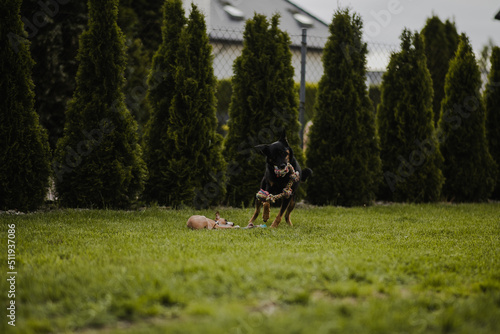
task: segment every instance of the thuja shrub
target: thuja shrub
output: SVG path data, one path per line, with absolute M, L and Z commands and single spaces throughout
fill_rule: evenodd
M 486 114 L 486 124 L 487 138 L 489 146 L 489 150 L 498 167 L 500 167 L 500 85 L 500 47 L 494 47 L 490 58 L 491 64 L 490 72 L 488 78 L 488 82 L 484 94 L 484 98 Z M 500 199 L 500 181 L 499 169 L 497 169 L 497 182 L 491 197 L 495 199 Z
M 119 208 L 127 207 L 134 203 L 142 190 L 146 168 L 141 156 L 142 152 L 138 142 L 137 125 L 125 104 L 125 97 L 122 91 L 124 83 L 124 72 L 126 61 L 124 38 L 117 24 L 118 0 L 105 1 L 89 0 L 89 21 L 87 30 L 80 36 L 80 46 L 78 56 L 79 66 L 76 79 L 77 84 L 76 89 L 66 111 L 66 120 L 63 137 L 58 141 L 54 164 L 56 189 L 62 206 L 76 207 Z
M 50 152 L 47 133 L 39 123 L 39 118 L 34 108 L 34 88 L 31 76 L 33 62 L 30 52 L 30 44 L 26 37 L 20 15 L 21 0 L 0 1 L 0 10 L 2 17 L 0 24 L 0 90 L 3 96 L 0 100 L 0 210 L 6 210 L 11 209 L 25 211 L 34 210 L 43 203 L 49 183 L 50 167 Z
M 173 144 L 167 169 L 164 171 L 166 176 L 174 180 L 175 184 L 171 188 L 170 204 L 177 206 L 184 204 L 199 207 L 205 207 L 218 204 L 225 196 L 225 172 L 226 166 L 222 153 L 222 136 L 217 133 L 216 103 L 215 92 L 217 82 L 213 72 L 211 48 L 206 30 L 205 18 L 196 5 L 192 6 L 187 24 L 180 34 L 175 73 L 175 88 L 169 114 L 168 137 Z
M 464 202 L 465 201 L 486 201 L 491 194 L 496 183 L 497 173 L 497 167 L 489 151 L 485 127 L 486 114 L 480 95 L 481 81 L 480 72 L 470 42 L 466 35 L 462 33 L 458 48 L 454 58 L 450 63 L 450 67 L 445 82 L 445 95 L 442 105 L 441 118 L 439 123 L 442 141 L 441 148 L 444 159 L 443 173 L 446 179 L 443 189 L 444 196 L 449 200 Z
M 312 203 L 321 205 L 330 204 L 348 206 L 370 204 L 375 198 L 375 193 L 380 180 L 380 150 L 375 128 L 372 104 L 368 96 L 366 84 L 366 66 L 367 44 L 362 42 L 362 22 L 360 16 L 347 10 L 337 10 L 329 27 L 330 35 L 325 46 L 323 57 L 324 73 L 318 85 L 316 105 L 306 153 L 308 165 L 314 170 L 314 177 L 309 181 L 308 198 Z
M 145 128 L 144 143 L 144 159 L 148 168 L 148 177 L 146 181 L 143 196 L 147 202 L 155 202 L 162 205 L 170 204 L 172 200 L 172 190 L 177 181 L 168 170 L 174 147 L 174 141 L 169 137 L 170 117 L 170 110 L 176 87 L 175 80 L 178 53 L 180 46 L 180 35 L 187 21 L 182 5 L 182 1 L 178 0 L 166 1 L 162 9 L 163 20 L 162 27 L 162 41 L 153 58 L 151 71 L 148 81 L 147 99 L 151 107 L 150 119 Z
M 377 116 L 378 131 L 381 139 L 381 156 L 383 168 L 384 182 L 379 194 L 381 199 L 405 202 L 430 202 L 439 200 L 444 180 L 441 169 L 443 160 L 435 130 L 432 103 L 433 90 L 431 77 L 426 65 L 426 59 L 420 34 L 404 30 L 401 39 L 401 51 L 391 55 L 387 71 L 384 75 L 381 90 L 381 101 L 378 107 Z

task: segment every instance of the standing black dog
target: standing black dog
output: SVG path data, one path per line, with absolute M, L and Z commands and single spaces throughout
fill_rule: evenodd
M 286 222 L 292 227 L 290 215 L 295 206 L 295 194 L 301 181 L 305 181 L 312 173 L 312 169 L 306 168 L 302 171 L 299 164 L 294 156 L 293 151 L 288 142 L 284 130 L 279 140 L 271 144 L 259 145 L 254 148 L 266 157 L 266 167 L 264 176 L 261 182 L 261 190 L 273 195 L 277 195 L 283 193 L 290 181 L 293 171 L 289 170 L 288 163 L 293 167 L 294 171 L 299 173 L 299 180 L 291 186 L 291 194 L 283 196 L 279 213 L 270 227 L 278 227 L 284 213 Z M 249 227 L 252 227 L 254 222 L 258 217 L 262 206 L 264 206 L 263 219 L 265 223 L 269 219 L 270 209 L 270 202 L 256 197 L 255 211 L 249 222 Z

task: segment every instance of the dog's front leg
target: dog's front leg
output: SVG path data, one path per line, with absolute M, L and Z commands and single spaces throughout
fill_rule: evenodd
M 263 203 L 263 221 L 266 222 L 267 222 L 270 216 L 270 202 L 267 202 L 267 201 Z
M 291 200 L 291 198 L 283 198 L 279 213 L 276 217 L 271 226 L 271 228 L 275 228 L 278 227 L 279 224 L 283 215 L 288 207 L 289 204 Z
M 248 224 L 248 226 L 253 226 L 254 221 L 258 218 L 260 211 L 260 210 L 262 206 L 262 201 L 258 199 L 256 199 L 255 202 L 255 210 L 253 215 L 250 220 Z
M 286 211 L 285 216 L 285 221 L 291 226 L 293 226 L 292 222 L 290 218 L 290 215 L 293 210 L 295 206 L 295 201 L 293 195 Z

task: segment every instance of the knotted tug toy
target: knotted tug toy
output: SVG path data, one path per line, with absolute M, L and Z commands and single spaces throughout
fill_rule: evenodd
M 258 193 L 256 194 L 256 198 L 262 201 L 269 202 L 273 203 L 284 196 L 287 198 L 291 196 L 293 191 L 292 192 L 292 187 L 293 183 L 300 181 L 300 176 L 298 171 L 296 172 L 293 167 L 289 162 L 283 170 L 280 170 L 276 165 L 274 169 L 275 174 L 279 177 L 283 177 L 291 171 L 290 179 L 286 187 L 284 188 L 282 193 L 275 195 L 271 194 L 267 191 L 260 189 Z

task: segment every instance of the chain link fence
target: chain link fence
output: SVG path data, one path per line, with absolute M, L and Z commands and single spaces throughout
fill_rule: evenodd
M 233 64 L 236 58 L 241 54 L 243 46 L 243 31 L 231 30 L 220 28 L 213 28 L 209 35 L 213 47 L 214 65 L 214 71 L 216 76 L 219 80 L 226 79 L 230 79 L 233 73 Z M 390 54 L 398 50 L 399 46 L 379 43 L 368 43 L 367 70 L 367 85 L 380 85 L 382 80 L 382 74 L 384 73 L 390 58 Z M 318 83 L 323 73 L 322 55 L 324 46 L 328 38 L 315 36 L 307 36 L 306 78 L 306 83 Z M 301 47 L 302 35 L 290 35 L 292 56 L 292 64 L 295 70 L 295 74 L 294 78 L 296 82 L 300 82 Z
M 236 58 L 241 54 L 243 47 L 243 31 L 223 28 L 215 28 L 210 31 L 209 35 L 213 49 L 213 60 L 214 72 L 219 81 L 218 96 L 218 113 L 219 123 L 222 127 L 227 121 L 231 93 L 230 80 L 233 74 L 233 64 Z M 305 123 L 312 118 L 313 108 L 315 100 L 316 85 L 324 74 L 322 58 L 323 50 L 328 38 L 316 36 L 307 36 L 306 72 L 305 76 L 306 86 Z M 395 45 L 376 43 L 367 43 L 368 48 L 366 81 L 370 97 L 374 103 L 374 111 L 380 99 L 380 92 L 379 87 L 382 82 L 382 77 L 389 62 L 390 55 L 398 50 L 399 46 Z M 297 84 L 297 91 L 299 90 L 301 63 L 301 49 L 302 35 L 290 35 L 291 42 L 292 62 L 295 71 L 294 80 Z M 225 133 L 220 127 L 219 132 Z

